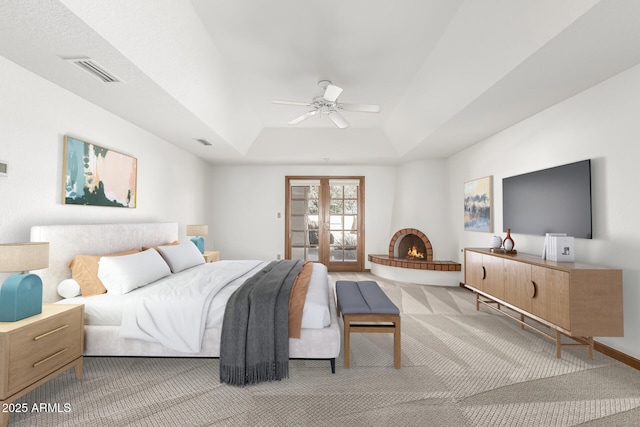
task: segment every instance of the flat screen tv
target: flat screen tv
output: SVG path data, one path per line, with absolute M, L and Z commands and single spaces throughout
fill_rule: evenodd
M 516 233 L 532 235 L 544 235 L 548 233 L 564 233 L 568 236 L 579 238 L 592 239 L 591 179 L 590 159 L 547 169 L 510 177 L 503 179 L 503 222 L 504 230 L 510 228 L 512 233 Z

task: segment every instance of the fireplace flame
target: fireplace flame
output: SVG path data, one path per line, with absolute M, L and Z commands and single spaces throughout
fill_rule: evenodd
M 409 258 L 424 258 L 424 254 L 420 252 L 417 251 L 417 247 L 416 246 L 412 246 L 412 247 L 410 250 L 409 249 L 407 254 Z

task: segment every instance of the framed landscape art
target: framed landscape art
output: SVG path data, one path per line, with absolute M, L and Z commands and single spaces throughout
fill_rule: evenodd
M 464 183 L 464 230 L 470 231 L 493 232 L 492 209 L 492 176 L 490 176 L 470 181 Z
M 136 208 L 137 164 L 137 159 L 118 152 L 70 137 L 65 135 L 64 144 L 63 186 L 63 204 L 106 206 L 132 208 Z

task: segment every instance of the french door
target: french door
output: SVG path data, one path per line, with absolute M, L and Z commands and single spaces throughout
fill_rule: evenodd
M 285 236 L 285 258 L 320 262 L 326 265 L 330 271 L 364 271 L 364 177 L 286 177 Z

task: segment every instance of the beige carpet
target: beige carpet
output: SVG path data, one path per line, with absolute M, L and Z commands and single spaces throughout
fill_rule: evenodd
M 392 334 L 356 334 L 352 336 L 352 368 L 342 369 L 342 357 L 337 362 L 337 372 L 332 376 L 328 361 L 291 361 L 289 380 L 241 388 L 218 384 L 218 359 L 85 358 L 85 377 L 78 382 L 70 370 L 16 402 L 26 404 L 30 411 L 11 415 L 9 426 L 243 426 L 247 425 L 274 426 L 391 426 L 640 426 L 640 372 L 596 352 L 593 360 L 588 360 L 585 349 L 565 349 L 561 360 L 556 359 L 554 343 L 531 332 L 521 330 L 516 323 L 483 308 L 476 312 L 473 294 L 461 288 L 428 287 L 374 278 L 402 311 L 402 370 L 393 369 Z M 370 274 L 333 274 L 334 279 L 371 279 Z M 43 403 L 50 405 L 41 412 L 31 410 Z

